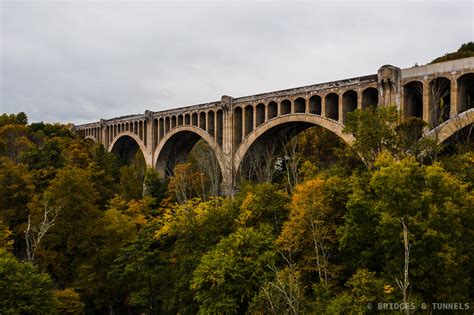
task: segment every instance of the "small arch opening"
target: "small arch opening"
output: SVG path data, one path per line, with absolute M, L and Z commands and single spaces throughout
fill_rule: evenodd
M 379 106 L 378 105 L 378 91 L 376 88 L 370 87 L 365 89 L 362 93 L 362 100 L 361 109 L 363 110 L 370 106 L 375 107 Z
M 329 93 L 325 98 L 325 107 L 326 117 L 334 120 L 338 120 L 339 118 L 339 107 L 338 102 L 339 104 L 339 98 L 338 94 L 334 93 Z
M 253 112 L 253 106 L 249 105 L 248 104 L 245 108 L 245 132 L 244 136 L 246 136 L 252 132 L 253 130 L 253 119 L 254 121 Z
M 404 85 L 403 90 L 404 94 L 403 101 L 403 116 L 406 120 L 410 117 L 414 117 L 423 118 L 423 84 L 418 81 L 412 81 Z
M 287 99 L 284 99 L 280 104 L 280 114 L 283 115 L 290 114 L 291 112 L 291 101 Z
M 343 124 L 344 122 L 345 124 L 348 113 L 349 113 L 356 110 L 357 108 L 357 99 L 358 97 L 356 92 L 352 90 L 348 90 L 350 91 L 345 92 L 342 97 L 343 99 Z
M 474 108 L 474 73 L 468 73 L 459 77 L 457 81 L 458 91 L 458 114 L 472 108 Z
M 265 122 L 265 105 L 261 103 L 256 106 L 256 127 L 257 127 Z
M 267 110 L 268 110 L 268 118 L 269 120 L 274 118 L 277 117 L 278 113 L 278 106 L 276 102 L 272 101 L 270 102 L 269 102 Z
M 321 107 L 322 101 L 322 100 L 320 96 L 318 95 L 313 95 L 309 100 L 309 112 L 312 114 L 321 115 L 322 111 L 322 105 Z
M 444 122 L 449 119 L 450 115 L 451 101 L 451 81 L 444 77 L 440 77 L 432 80 L 429 85 L 430 107 L 430 122 L 434 127 Z
M 304 98 L 298 97 L 300 98 L 295 99 L 294 104 L 295 109 L 295 113 L 305 113 L 306 109 L 306 100 Z

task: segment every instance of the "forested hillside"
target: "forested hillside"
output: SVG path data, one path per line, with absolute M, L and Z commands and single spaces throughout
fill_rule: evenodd
M 371 108 L 349 114 L 345 130 L 357 139 L 352 147 L 346 146 L 338 137 L 319 127 L 307 129 L 288 141 L 283 148 L 266 157 L 266 172 L 243 170 L 236 195 L 226 197 L 219 194 L 219 174 L 212 172 L 214 159 L 204 142 L 198 142 L 186 164 L 177 165 L 173 176 L 164 181 L 151 169 L 147 169 L 140 153 L 132 162 L 122 161 L 99 144 L 77 137 L 68 126 L 28 122 L 25 113 L 0 115 L 0 314 L 319 314 L 356 314 L 376 312 L 377 303 L 412 303 L 419 309 L 424 302 L 429 309 L 434 302 L 466 303 L 474 301 L 474 153 L 470 130 L 463 130 L 442 146 L 431 140 L 418 141 L 425 124 L 419 119 L 411 119 L 401 124 L 396 110 L 391 107 Z

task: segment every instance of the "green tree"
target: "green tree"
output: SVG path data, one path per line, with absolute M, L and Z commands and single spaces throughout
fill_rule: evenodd
M 258 289 L 271 275 L 271 271 L 268 266 L 274 264 L 275 256 L 273 239 L 270 228 L 262 228 L 258 230 L 251 228 L 240 228 L 230 235 L 222 239 L 217 246 L 202 257 L 199 265 L 194 272 L 191 287 L 196 292 L 195 299 L 200 303 L 199 314 L 219 313 L 234 314 L 245 312 Z
M 55 302 L 55 307 L 59 314 L 76 315 L 83 314 L 84 309 L 85 307 L 84 303 L 80 299 L 79 294 L 72 289 L 68 288 L 63 290 L 53 291 Z
M 398 113 L 395 107 L 391 106 L 384 106 L 380 107 L 370 107 L 362 111 L 356 110 L 348 114 L 347 120 L 343 132 L 352 134 L 355 139 L 352 147 L 359 155 L 366 167 L 372 168 L 378 155 L 383 151 L 395 152 L 397 139 L 394 126 L 398 119 Z
M 271 226 L 275 235 L 279 234 L 284 221 L 286 220 L 288 213 L 288 207 L 289 199 L 287 194 L 279 189 L 276 185 L 267 182 L 258 184 L 250 183 L 245 183 L 236 197 L 234 202 L 236 207 L 240 209 L 238 217 L 236 221 L 239 226 L 256 227 L 262 225 L 267 225 Z
M 34 191 L 34 187 L 32 183 L 32 179 L 24 165 L 14 163 L 9 159 L 4 157 L 0 157 L 0 217 L 4 224 L 12 231 L 15 244 L 14 252 L 17 254 L 21 251 L 24 237 L 22 225 L 27 221 L 28 213 L 27 206 Z
M 410 243 L 410 279 L 412 293 L 420 295 L 425 302 L 444 301 L 455 298 L 462 300 L 473 294 L 470 285 L 472 273 L 472 252 L 473 230 L 472 199 L 472 192 L 468 192 L 466 185 L 448 173 L 438 164 L 427 166 L 421 165 L 412 158 L 396 161 L 388 154 L 379 157 L 375 165 L 376 169 L 363 179 L 353 179 L 353 191 L 347 204 L 348 212 L 345 217 L 345 223 L 341 230 L 341 247 L 353 268 L 357 266 L 365 267 L 371 270 L 381 271 L 385 278 L 394 283 L 394 279 L 403 279 L 404 253 L 402 225 L 399 223 L 402 217 L 407 227 Z
M 327 284 L 331 277 L 331 268 L 329 262 L 329 258 L 335 251 L 337 247 L 336 229 L 337 217 L 336 211 L 332 208 L 330 203 L 326 201 L 324 188 L 325 182 L 322 178 L 316 178 L 304 182 L 296 186 L 290 206 L 291 211 L 289 218 L 285 223 L 282 231 L 278 239 L 278 243 L 281 249 L 290 254 L 297 253 L 303 261 L 304 268 L 311 268 L 310 271 L 314 268 L 318 275 L 319 281 Z
M 77 275 L 78 267 L 89 257 L 96 254 L 97 246 L 97 239 L 101 233 L 102 225 L 101 219 L 102 215 L 96 204 L 98 196 L 96 190 L 90 180 L 91 175 L 87 170 L 76 168 L 67 168 L 58 170 L 57 176 L 51 183 L 40 199 L 30 204 L 32 220 L 40 219 L 43 214 L 42 202 L 46 202 L 52 207 L 61 209 L 54 225 L 45 236 L 41 247 L 37 252 L 37 259 L 40 266 L 51 273 L 59 286 L 68 286 Z
M 54 312 L 54 303 L 51 289 L 52 285 L 51 280 L 47 274 L 40 273 L 33 264 L 20 261 L 11 254 L 6 252 L 4 249 L 0 249 L 0 314 L 50 314 Z

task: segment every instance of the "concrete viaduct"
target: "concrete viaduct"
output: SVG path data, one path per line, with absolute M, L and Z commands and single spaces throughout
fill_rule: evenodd
M 203 139 L 213 150 L 221 168 L 222 187 L 225 191 L 233 188 L 236 175 L 250 149 L 263 148 L 272 138 L 285 134 L 298 132 L 312 126 L 318 125 L 333 132 L 350 145 L 353 140 L 352 136 L 342 133 L 347 114 L 352 111 L 374 105 L 382 106 L 397 105 L 403 120 L 413 116 L 425 120 L 432 129 L 426 136 L 432 136 L 436 130 L 440 143 L 474 121 L 474 57 L 404 69 L 389 65 L 382 66 L 376 74 L 331 82 L 236 98 L 223 95 L 220 101 L 155 112 L 146 110 L 144 114 L 131 115 L 109 119 L 102 119 L 98 122 L 74 126 L 74 130 L 81 135 L 103 144 L 108 150 L 126 159 L 131 158 L 140 149 L 148 166 L 153 167 L 164 177 L 170 174 L 176 162 L 185 162 L 191 149 L 199 139 Z M 444 105 L 442 111 L 438 105 L 441 101 Z

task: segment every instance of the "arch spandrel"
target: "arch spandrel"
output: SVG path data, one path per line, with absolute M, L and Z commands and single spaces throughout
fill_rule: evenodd
M 343 125 L 334 120 L 317 115 L 305 114 L 291 114 L 287 115 L 281 116 L 270 120 L 261 125 L 246 137 L 238 147 L 233 157 L 234 169 L 238 170 L 247 152 L 258 139 L 270 130 L 280 125 L 292 123 L 304 123 L 322 127 L 332 132 L 342 139 L 346 143 L 349 145 L 353 144 L 354 139 L 352 135 L 343 133 L 342 131 L 344 127 Z

